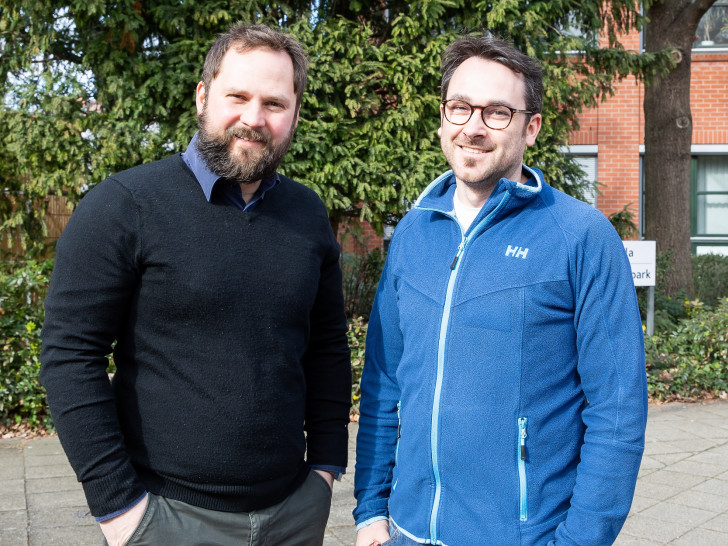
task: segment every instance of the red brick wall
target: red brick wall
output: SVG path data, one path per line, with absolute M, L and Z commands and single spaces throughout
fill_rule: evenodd
M 640 162 L 639 146 L 644 143 L 643 85 L 636 82 L 632 77 L 617 84 L 615 95 L 595 109 L 586 111 L 579 116 L 580 128 L 569 141 L 573 145 L 598 145 L 597 178 L 602 185 L 597 207 L 606 215 L 622 209 L 627 203 L 633 203 L 632 209 L 638 216 L 640 197 Z M 691 107 L 693 119 L 693 144 L 728 144 L 728 53 L 702 53 L 693 56 L 691 86 Z M 639 48 L 639 35 L 633 35 L 622 41 L 627 49 Z

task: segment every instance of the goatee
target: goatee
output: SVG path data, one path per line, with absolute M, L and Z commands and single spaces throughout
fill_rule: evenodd
M 295 125 L 293 125 L 287 139 L 277 144 L 272 144 L 270 135 L 258 130 L 243 126 L 227 128 L 221 137 L 208 131 L 207 126 L 207 111 L 206 106 L 198 117 L 198 128 L 197 149 L 211 171 L 220 176 L 231 181 L 244 184 L 251 184 L 271 177 L 275 172 L 287 151 L 295 131 Z M 262 149 L 233 151 L 232 143 L 235 138 L 241 138 L 251 141 L 264 143 Z

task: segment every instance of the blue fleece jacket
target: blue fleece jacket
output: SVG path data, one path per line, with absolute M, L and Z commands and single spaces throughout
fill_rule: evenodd
M 540 171 L 526 168 L 532 177 L 525 185 L 502 178 L 465 234 L 452 214 L 455 179 L 451 171 L 432 182 L 395 231 L 369 323 L 357 445 L 355 520 L 359 527 L 389 516 L 405 535 L 420 543 L 466 546 L 486 544 L 612 544 L 629 511 L 644 444 L 647 400 L 642 329 L 629 264 L 619 237 L 601 212 L 546 185 Z

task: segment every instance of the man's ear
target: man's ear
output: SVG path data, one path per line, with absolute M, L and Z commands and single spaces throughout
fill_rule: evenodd
M 535 144 L 536 139 L 541 127 L 542 121 L 542 115 L 539 113 L 537 113 L 532 115 L 525 129 L 524 134 L 527 146 L 531 146 Z
M 437 133 L 440 138 L 442 135 L 442 128 L 444 121 L 444 112 L 443 108 L 444 108 L 442 104 L 440 104 L 440 125 L 438 128 Z
M 206 90 L 204 82 L 200 81 L 197 85 L 196 90 L 196 100 L 197 114 L 200 115 L 203 110 L 206 97 Z

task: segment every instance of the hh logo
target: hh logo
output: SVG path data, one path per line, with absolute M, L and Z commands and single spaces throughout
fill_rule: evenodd
M 508 245 L 505 255 L 508 256 L 518 258 L 526 259 L 529 249 L 518 246 L 514 246 Z

